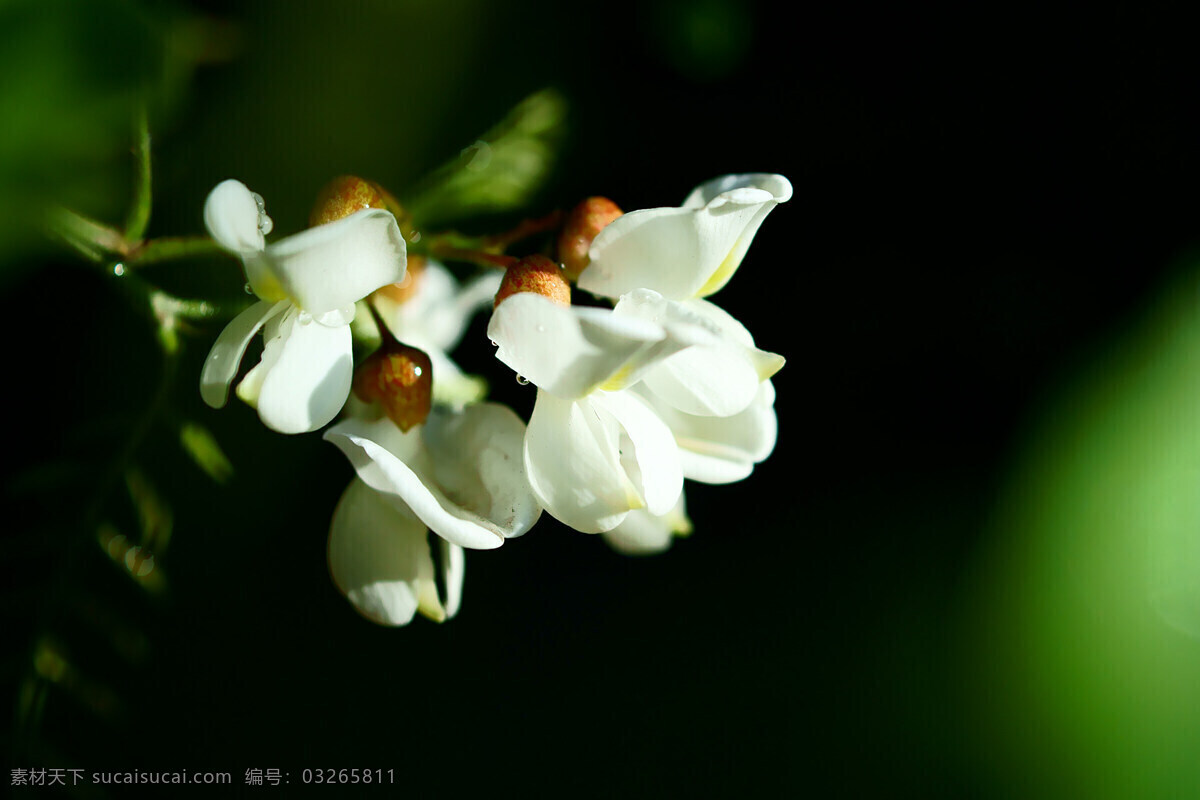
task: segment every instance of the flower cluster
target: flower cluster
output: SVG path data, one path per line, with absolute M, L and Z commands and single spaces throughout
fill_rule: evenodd
M 264 238 L 273 229 L 261 198 L 236 180 L 215 187 L 205 205 L 205 222 L 214 241 L 243 260 L 249 288 L 260 300 L 230 322 L 217 339 L 201 373 L 201 396 L 214 408 L 223 405 L 249 344 L 261 329 L 264 343 L 260 360 L 237 384 L 236 393 L 274 430 L 288 434 L 316 431 L 343 414 L 323 435 L 346 455 L 356 474 L 334 511 L 327 550 L 334 582 L 363 615 L 381 624 L 404 625 L 418 612 L 439 622 L 454 615 L 460 605 L 465 549 L 492 549 L 532 528 L 544 511 L 573 530 L 602 534 L 615 549 L 628 553 L 658 552 L 691 529 L 684 502 L 684 479 L 716 484 L 742 480 L 771 453 L 777 439 L 772 377 L 784 364 L 782 356 L 757 348 L 747 328 L 708 299 L 732 278 L 765 216 L 791 195 L 791 185 L 779 174 L 730 175 L 699 185 L 680 206 L 624 212 L 608 198 L 590 197 L 566 215 L 548 248 L 522 257 L 482 251 L 475 262 L 504 267 L 461 286 L 431 249 L 410 255 L 403 209 L 384 189 L 367 181 L 341 177 L 323 193 L 307 230 L 268 245 Z M 450 356 L 475 312 L 492 305 L 487 331 L 497 358 L 537 392 L 528 423 L 504 405 L 485 401 L 486 381 L 463 373 Z M 353 368 L 354 339 L 376 345 L 373 353 Z M 592 296 L 588 305 L 574 304 L 575 292 Z M 453 247 L 450 256 L 471 259 Z

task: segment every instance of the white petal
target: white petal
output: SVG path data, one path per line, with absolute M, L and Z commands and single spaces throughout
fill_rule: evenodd
M 760 383 L 778 371 L 786 362 L 781 356 L 757 349 L 750 334 L 738 321 L 715 305 L 703 300 L 691 300 L 676 304 L 678 314 L 687 314 L 699 324 L 707 325 L 712 334 L 710 343 L 693 346 L 657 365 L 643 377 L 645 382 L 660 399 L 688 414 L 711 416 L 728 416 L 741 412 L 750 404 L 758 393 Z
M 264 249 L 264 239 L 260 224 L 260 210 L 258 201 L 250 190 L 241 182 L 230 179 L 218 184 L 207 197 L 204 209 L 205 226 L 217 244 L 226 249 L 239 254 L 252 253 Z
M 676 408 L 691 414 L 723 417 L 738 413 L 750 404 L 757 392 L 760 381 L 751 363 L 745 358 L 744 349 L 736 345 L 725 344 L 706 347 L 694 347 L 677 354 L 644 376 L 644 383 L 663 400 Z
M 670 428 L 678 445 L 683 473 L 686 478 L 712 484 L 723 484 L 738 481 L 750 475 L 755 465 L 768 457 L 775 447 L 777 436 L 777 419 L 774 407 L 775 392 L 770 381 L 764 381 L 752 403 L 741 413 L 727 417 L 695 416 L 682 413 L 661 403 L 643 386 L 635 390 L 651 405 Z
M 523 449 L 526 426 L 509 407 L 495 403 L 479 403 L 458 412 L 436 407 L 421 431 L 422 439 L 429 454 L 433 479 L 444 493 L 458 504 L 486 519 L 507 538 L 521 535 L 535 524 L 542 510 L 531 490 L 524 466 Z
M 618 423 L 624 434 L 621 438 L 621 461 L 631 481 L 638 489 L 645 507 L 650 513 L 658 515 L 667 513 L 676 503 L 682 491 L 683 476 L 678 449 L 671 431 L 652 409 L 633 393 L 626 391 L 596 393 L 591 398 L 594 407 L 611 415 Z
M 776 203 L 783 203 L 791 198 L 793 190 L 789 181 L 782 174 L 750 173 L 748 174 L 731 174 L 714 179 L 697 186 L 688 196 L 682 205 L 687 208 L 700 208 L 722 194 L 742 189 L 752 189 L 768 193 Z
M 438 620 L 449 616 L 437 601 L 437 592 L 426 527 L 414 517 L 395 508 L 381 495 L 356 478 L 343 494 L 334 512 L 328 544 L 328 557 L 331 574 L 337 587 L 366 618 L 383 625 L 403 625 L 410 622 L 420 605 L 426 615 Z M 433 606 L 429 600 L 430 588 L 433 592 Z
M 622 315 L 600 308 L 562 307 L 544 297 L 531 293 L 520 293 L 506 299 L 493 311 L 487 334 L 498 345 L 497 358 L 538 387 L 563 398 L 577 398 L 611 382 L 623 385 L 631 371 L 666 357 L 684 346 L 682 342 L 668 341 L 668 333 L 661 325 L 633 316 Z
M 580 288 L 601 296 L 618 297 L 637 288 L 651 288 L 669 299 L 679 300 L 708 295 L 720 289 L 737 269 L 762 221 L 779 201 L 777 197 L 790 198 L 790 184 L 784 193 L 778 181 L 787 182 L 780 176 L 770 176 L 769 187 L 737 186 L 714 196 L 700 207 L 645 209 L 628 213 L 613 221 L 598 234 L 589 252 L 591 262 L 578 281 Z M 705 184 L 694 192 L 692 196 L 705 196 Z
M 379 288 L 404 279 L 406 263 L 406 244 L 391 213 L 381 209 L 366 209 L 339 220 L 311 228 L 269 246 L 261 258 L 289 298 L 299 307 L 313 314 L 320 314 L 352 304 Z
M 673 509 L 663 515 L 654 515 L 645 510 L 631 511 L 622 523 L 612 530 L 603 534 L 607 543 L 617 551 L 627 555 L 648 555 L 661 552 L 669 548 L 675 536 L 688 536 L 693 529 L 686 512 L 683 493 Z
M 441 567 L 444 585 L 446 589 L 446 595 L 444 603 L 445 617 L 450 618 L 455 616 L 461 604 L 462 589 L 465 567 L 465 556 L 462 548 L 449 542 L 443 538 L 437 537 L 438 544 L 441 549 Z
M 589 398 L 573 401 L 559 398 L 539 389 L 525 439 L 525 464 L 533 492 L 547 512 L 568 526 L 585 533 L 595 533 L 612 529 L 624 519 L 629 510 L 644 507 L 644 502 L 626 474 L 619 451 L 620 429 L 615 419 L 593 407 Z
M 499 548 L 505 538 L 520 535 L 535 523 L 541 511 L 525 480 L 521 454 L 523 424 L 509 408 L 486 402 L 457 413 L 435 410 L 424 427 L 402 435 L 387 418 L 374 421 L 347 418 L 333 427 L 324 435 L 347 455 L 360 477 L 375 490 L 400 498 L 433 531 L 453 543 L 473 549 Z
M 214 343 L 202 369 L 200 385 L 201 396 L 208 405 L 215 408 L 222 408 L 227 400 L 229 386 L 236 374 L 249 342 L 266 321 L 282 313 L 288 304 L 284 302 L 273 303 L 261 300 L 240 313 L 224 328 Z
M 342 408 L 350 391 L 352 378 L 352 340 L 349 326 L 327 327 L 316 322 L 304 312 L 297 312 L 281 323 L 279 336 L 267 343 L 262 362 L 242 383 L 249 386 L 261 381 L 255 404 L 260 417 L 267 426 L 281 433 L 301 433 L 316 430 L 332 420 Z M 251 394 L 239 387 L 239 396 L 250 402 Z

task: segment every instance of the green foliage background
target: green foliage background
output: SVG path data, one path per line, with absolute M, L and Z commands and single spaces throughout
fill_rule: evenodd
M 342 3 L 2 0 L 0 19 L 0 281 L 9 321 L 3 607 L 8 766 L 164 770 L 283 768 L 295 785 L 303 768 L 393 768 L 406 789 L 590 796 L 697 794 L 950 797 L 1177 796 L 1198 784 L 1192 745 L 1200 734 L 1196 487 L 1196 221 L 1191 189 L 1200 178 L 1192 46 L 1178 20 L 1118 4 L 1075 12 L 918 7 L 802 8 L 797 18 L 765 3 L 655 1 L 627 8 L 465 0 Z M 464 609 L 452 623 L 383 630 L 360 619 L 331 585 L 324 559 L 327 524 L 350 469 L 318 436 L 276 437 L 241 403 L 215 413 L 197 395 L 198 367 L 225 318 L 186 321 L 177 354 L 164 356 L 143 296 L 45 233 L 45 212 L 62 205 L 120 229 L 134 194 L 135 114 L 144 106 L 153 140 L 151 237 L 202 235 L 202 201 L 217 181 L 235 176 L 263 195 L 280 234 L 302 228 L 314 193 L 334 174 L 360 173 L 423 208 L 430 223 L 486 234 L 600 193 L 629 209 L 678 203 L 696 182 L 731 171 L 781 171 L 798 192 L 766 222 L 740 272 L 716 299 L 789 363 L 778 376 L 779 447 L 744 483 L 687 490 L 696 532 L 661 558 L 627 559 L 548 520 L 497 552 L 469 554 Z M 464 186 L 462 166 L 515 105 L 544 88 L 564 101 L 552 169 L 536 190 Z M 230 309 L 247 300 L 235 260 L 203 254 L 136 270 L 163 290 Z M 499 173 L 514 175 L 550 151 L 529 130 L 490 153 Z M 498 376 L 480 319 L 457 357 L 467 370 Z M 492 395 L 527 413 L 531 390 L 497 377 Z

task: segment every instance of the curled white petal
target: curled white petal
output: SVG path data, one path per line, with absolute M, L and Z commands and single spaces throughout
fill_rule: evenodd
M 257 409 L 260 417 L 267 426 L 281 433 L 301 433 L 316 430 L 332 420 L 342 408 L 350 391 L 352 376 L 352 340 L 349 326 L 327 327 L 316 322 L 305 313 L 293 308 L 281 319 L 277 334 L 266 343 L 260 363 L 250 372 L 238 387 L 238 396 Z
M 490 549 L 501 546 L 505 538 L 522 534 L 536 522 L 541 510 L 525 479 L 521 453 L 524 425 L 509 408 L 486 402 L 454 413 L 436 409 L 423 427 L 403 434 L 386 418 L 378 420 L 347 419 L 330 428 L 323 437 L 337 445 L 350 460 L 360 478 L 377 491 L 403 501 L 431 530 L 455 544 L 474 549 Z
M 701 208 L 723 194 L 745 190 L 768 193 L 775 203 L 784 203 L 792 197 L 793 189 L 790 182 L 783 175 L 762 173 L 746 173 L 726 175 L 706 182 L 694 188 L 682 204 L 686 208 Z
M 339 220 L 311 228 L 268 246 L 258 261 L 287 296 L 299 307 L 315 315 L 351 305 L 382 286 L 402 280 L 406 270 L 406 244 L 393 215 L 383 209 L 366 209 Z M 252 277 L 252 288 L 259 291 Z
M 222 330 L 210 351 L 201 372 L 200 389 L 202 398 L 209 406 L 220 408 L 225 405 L 228 395 L 228 388 L 236 374 L 249 342 L 265 322 L 283 313 L 287 305 L 286 301 L 275 303 L 260 301 L 240 313 Z
M 260 251 L 264 248 L 264 217 L 257 198 L 245 185 L 238 181 L 230 179 L 218 184 L 207 197 L 204 209 L 204 217 L 206 228 L 219 246 L 238 254 L 245 254 Z
M 328 558 L 331 574 L 337 587 L 364 616 L 376 623 L 395 626 L 407 624 L 418 610 L 438 622 L 453 614 L 439 601 L 427 530 L 423 523 L 370 488 L 359 479 L 354 479 L 343 494 L 334 512 L 328 544 Z M 456 610 L 461 589 L 461 573 L 460 569 L 455 576 L 459 583 L 453 587 Z
M 762 221 L 777 204 L 791 197 L 791 185 L 780 175 L 730 176 L 700 186 L 687 198 L 690 205 L 680 208 L 657 208 L 634 211 L 617 218 L 597 235 L 589 251 L 590 264 L 577 281 L 580 288 L 598 295 L 616 298 L 637 288 L 650 288 L 673 300 L 706 296 L 719 290 L 736 271 Z

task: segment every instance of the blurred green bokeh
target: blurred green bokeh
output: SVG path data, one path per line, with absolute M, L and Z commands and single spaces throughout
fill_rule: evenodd
M 1200 462 L 1200 271 L 1193 260 L 1130 328 L 1117 334 L 1105 352 L 1047 410 L 1028 440 L 1027 454 L 1010 483 L 997 527 L 997 546 L 982 555 L 978 605 L 969 616 L 972 661 L 983 683 L 972 684 L 969 702 L 982 714 L 984 758 L 1020 796 L 1114 798 L 1192 796 L 1200 784 Z

